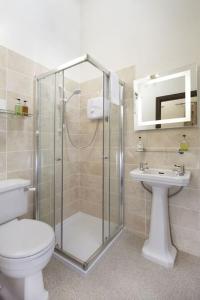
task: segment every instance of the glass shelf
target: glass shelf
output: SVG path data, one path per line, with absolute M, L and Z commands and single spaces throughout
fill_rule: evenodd
M 18 117 L 32 117 L 33 115 L 32 114 L 24 115 L 16 115 L 15 111 L 10 110 L 6 110 L 0 109 L 0 114 L 12 115 Z
M 141 153 L 148 152 L 165 152 L 172 153 L 183 154 L 187 152 L 189 152 L 189 150 L 187 151 L 181 151 L 180 149 L 174 148 L 164 148 L 166 147 L 162 148 L 160 147 L 158 148 L 146 148 L 142 150 L 144 151 L 135 150 L 135 152 L 139 153 L 143 154 Z

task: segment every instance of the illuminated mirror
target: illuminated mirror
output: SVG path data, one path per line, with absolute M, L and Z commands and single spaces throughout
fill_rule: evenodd
M 172 128 L 193 126 L 197 126 L 198 118 L 197 75 L 197 65 L 190 65 L 181 69 L 163 74 L 156 74 L 140 79 L 134 81 L 134 129 L 137 130 L 159 129 Z

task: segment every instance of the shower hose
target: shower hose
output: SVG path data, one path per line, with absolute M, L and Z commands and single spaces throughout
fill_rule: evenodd
M 80 150 L 83 149 L 90 147 L 94 141 L 96 137 L 97 132 L 99 127 L 99 118 L 97 121 L 96 127 L 93 135 L 91 139 L 87 145 L 83 146 L 79 146 L 75 145 L 75 144 L 72 139 L 70 133 L 68 122 L 68 119 L 66 115 L 66 110 L 64 110 L 65 122 L 67 134 L 70 142 L 73 147 Z

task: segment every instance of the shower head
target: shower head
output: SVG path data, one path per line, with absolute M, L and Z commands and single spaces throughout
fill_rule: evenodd
M 75 89 L 77 90 L 74 90 L 70 96 L 64 99 L 65 103 L 66 103 L 75 95 L 80 95 L 81 94 L 81 90 L 79 89 Z
M 57 88 L 59 88 L 59 96 L 62 100 L 64 96 L 64 102 L 67 103 L 74 95 L 78 95 L 81 94 L 81 90 L 79 89 L 74 90 L 70 95 L 71 96 L 66 97 L 65 94 L 66 96 L 66 91 L 61 85 Z
M 79 89 L 75 90 L 74 90 L 73 94 L 76 95 L 81 94 L 81 90 Z

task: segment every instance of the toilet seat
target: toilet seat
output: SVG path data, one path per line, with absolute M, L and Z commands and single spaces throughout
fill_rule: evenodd
M 13 259 L 21 259 L 41 254 L 45 252 L 55 243 L 54 230 L 47 224 L 36 220 L 26 219 L 18 220 L 16 219 L 0 226 L 0 257 L 4 258 Z

